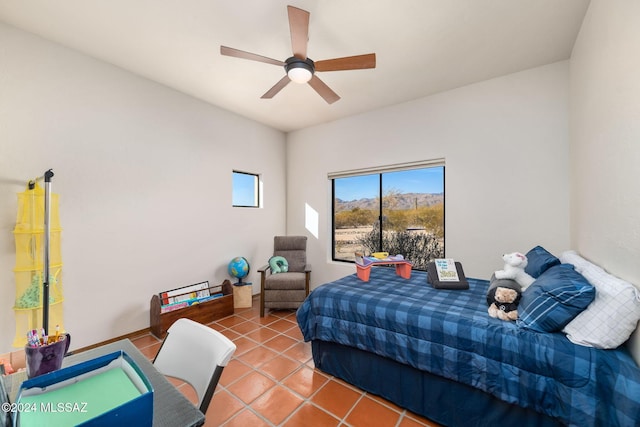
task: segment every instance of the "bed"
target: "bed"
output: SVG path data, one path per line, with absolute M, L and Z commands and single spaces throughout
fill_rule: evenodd
M 425 272 L 413 271 L 410 280 L 399 277 L 392 268 L 376 267 L 369 282 L 361 281 L 353 274 L 315 288 L 297 312 L 297 319 L 305 340 L 312 343 L 313 359 L 317 368 L 369 392 L 379 395 L 400 406 L 446 426 L 614 426 L 640 426 L 640 370 L 625 346 L 607 350 L 572 343 L 564 332 L 540 332 L 514 323 L 488 317 L 486 298 L 489 281 L 469 278 L 469 290 L 451 290 L 435 289 L 428 284 Z

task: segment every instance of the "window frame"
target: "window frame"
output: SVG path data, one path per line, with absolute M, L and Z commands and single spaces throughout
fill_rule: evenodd
M 330 203 L 331 221 L 331 261 L 336 262 L 355 263 L 355 261 L 336 258 L 336 220 L 335 203 L 336 197 L 335 188 L 337 179 L 368 175 L 378 175 L 378 197 L 380 201 L 378 207 L 377 220 L 381 225 L 378 248 L 382 248 L 383 240 L 383 234 L 382 221 L 384 208 L 383 197 L 383 175 L 386 173 L 441 167 L 442 171 L 443 216 L 442 223 L 443 228 L 442 233 L 442 249 L 443 257 L 446 256 L 446 193 L 446 169 L 444 159 L 436 159 L 432 160 L 393 165 L 330 173 L 328 175 L 331 185 L 331 199 Z
M 256 173 L 247 172 L 233 169 L 232 172 L 232 207 L 247 208 L 260 208 L 261 206 L 260 175 Z M 234 177 L 237 175 L 243 175 L 250 176 L 254 178 L 254 196 L 255 204 L 253 205 L 235 204 L 234 197 L 235 188 Z

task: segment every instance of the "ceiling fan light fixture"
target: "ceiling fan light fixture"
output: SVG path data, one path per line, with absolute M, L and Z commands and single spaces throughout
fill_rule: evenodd
M 306 83 L 310 81 L 313 75 L 314 71 L 314 65 L 313 61 L 309 59 L 304 60 L 294 57 L 290 57 L 292 58 L 287 59 L 284 67 L 288 77 L 292 81 L 296 83 L 302 84 Z
M 304 68 L 291 68 L 287 74 L 291 81 L 301 84 L 307 83 L 311 79 L 312 75 L 310 71 Z

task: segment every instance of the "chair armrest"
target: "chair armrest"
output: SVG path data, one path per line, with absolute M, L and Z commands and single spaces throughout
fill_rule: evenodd
M 304 271 L 306 272 L 310 272 L 312 271 L 311 266 L 311 264 L 306 264 L 305 267 Z
M 272 268 L 268 264 L 261 267 L 257 270 L 260 273 L 266 273 Z

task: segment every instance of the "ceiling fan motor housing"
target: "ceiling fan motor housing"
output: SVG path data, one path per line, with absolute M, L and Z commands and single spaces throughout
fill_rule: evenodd
M 294 56 L 289 58 L 285 61 L 284 69 L 291 80 L 297 83 L 305 83 L 309 81 L 313 75 L 315 71 L 315 66 L 313 61 L 309 58 L 303 59 L 298 58 Z

